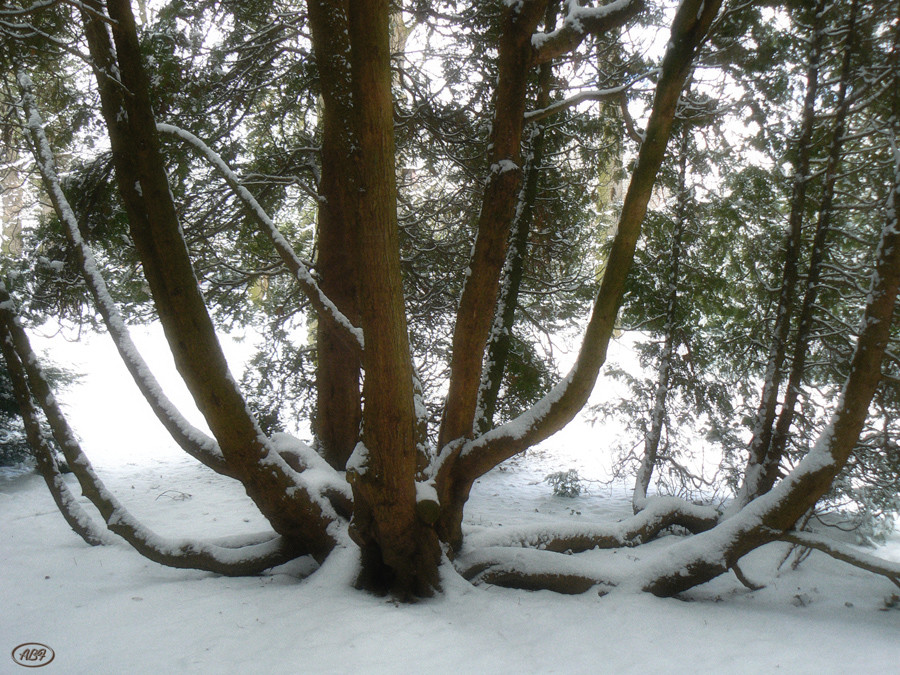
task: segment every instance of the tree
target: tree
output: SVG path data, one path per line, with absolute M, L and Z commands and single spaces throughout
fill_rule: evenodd
M 248 186 L 210 145 L 217 135 L 202 121 L 191 131 L 159 119 L 167 113 L 178 122 L 178 103 L 154 99 L 156 73 L 127 0 L 88 1 L 73 7 L 52 2 L 54 17 L 78 10 L 74 33 L 86 43 L 127 233 L 179 371 L 213 434 L 210 438 L 187 423 L 161 391 L 128 337 L 128 328 L 106 284 L 86 230 L 63 183 L 29 69 L 45 76 L 26 47 L 33 40 L 68 45 L 60 32 L 32 31 L 30 20 L 4 23 L 4 57 L 14 69 L 19 115 L 38 172 L 64 232 L 72 261 L 130 372 L 157 415 L 183 449 L 214 470 L 239 480 L 274 531 L 238 546 L 216 542 L 173 544 L 148 531 L 103 487 L 77 443 L 31 351 L 12 302 L 0 302 L 0 328 L 20 399 L 27 422 L 35 412 L 25 404 L 31 391 L 45 413 L 54 436 L 83 489 L 108 526 L 142 554 L 163 564 L 247 575 L 304 554 L 322 560 L 337 549 L 355 546 L 361 551 L 359 585 L 405 598 L 430 595 L 439 587 L 439 567 L 445 552 L 465 574 L 498 583 L 572 591 L 604 580 L 562 573 L 542 556 L 524 573 L 495 551 L 462 555 L 462 516 L 471 487 L 479 476 L 564 427 L 585 404 L 605 359 L 649 203 L 690 74 L 712 27 L 727 23 L 729 9 L 720 18 L 720 3 L 686 0 L 675 9 L 629 180 L 575 366 L 544 397 L 517 417 L 488 430 L 478 424 L 479 392 L 523 177 L 523 141 L 533 78 L 542 80 L 538 118 L 589 99 L 619 100 L 628 87 L 625 67 L 618 87 L 547 106 L 545 64 L 593 49 L 618 50 L 615 32 L 642 11 L 641 2 L 625 0 L 590 7 L 568 1 L 558 29 L 542 33 L 538 27 L 553 13 L 546 0 L 492 4 L 496 82 L 489 100 L 486 174 L 471 227 L 471 251 L 452 330 L 446 396 L 434 445 L 428 444 L 406 313 L 399 223 L 391 37 L 392 5 L 386 1 L 310 0 L 307 11 L 321 92 L 316 270 L 311 270 Z M 285 435 L 266 435 L 225 362 L 204 290 L 217 287 L 196 270 L 192 252 L 210 246 L 213 234 L 198 242 L 187 236 L 170 177 L 192 165 L 183 149 L 170 158 L 161 140 L 163 134 L 190 149 L 217 172 L 282 267 L 288 271 L 318 317 L 318 453 Z M 804 460 L 783 480 L 730 517 L 679 500 L 647 503 L 631 523 L 564 536 L 533 538 L 552 551 L 638 544 L 673 524 L 701 533 L 673 548 L 672 564 L 636 571 L 641 587 L 660 595 L 676 593 L 732 569 L 749 550 L 784 536 L 829 488 L 857 442 L 878 384 L 900 277 L 896 199 L 898 168 L 894 165 L 869 293 L 851 365 L 830 425 Z M 61 508 L 86 540 L 96 540 L 97 527 L 75 512 L 56 482 L 50 480 Z M 240 135 L 227 106 L 209 116 L 226 124 L 222 135 Z M 42 15 L 46 8 L 4 5 L 7 18 Z M 893 36 L 890 77 L 897 82 L 897 35 Z M 224 60 L 216 66 L 242 72 L 243 60 Z M 283 20 L 258 28 L 266 34 L 287 28 Z M 265 54 L 266 39 L 253 39 L 254 54 Z M 889 124 L 881 129 L 889 144 L 898 131 Z M 33 437 L 34 452 L 46 459 L 44 443 Z M 885 563 L 877 570 L 896 579 L 898 571 Z
M 624 321 L 648 333 L 652 341 L 637 346 L 648 363 L 655 363 L 661 377 L 655 384 L 631 379 L 635 396 L 615 406 L 629 415 L 646 448 L 639 473 L 639 483 L 658 463 L 662 485 L 688 491 L 701 484 L 701 477 L 686 475 L 680 453 L 690 454 L 698 442 L 721 447 L 741 483 L 736 504 L 767 491 L 809 450 L 830 414 L 818 402 L 846 378 L 847 346 L 857 326 L 844 320 L 847 301 L 860 308 L 862 298 L 846 284 L 863 288 L 859 270 L 846 256 L 866 255 L 871 241 L 870 220 L 858 217 L 851 193 L 866 201 L 870 185 L 879 190 L 891 180 L 874 167 L 886 165 L 869 154 L 869 169 L 855 163 L 855 153 L 842 151 L 843 144 L 870 126 L 877 94 L 863 102 L 857 95 L 867 87 L 859 78 L 883 69 L 884 47 L 875 47 L 879 12 L 853 6 L 848 14 L 823 12 L 820 7 L 796 8 L 796 23 L 811 32 L 806 41 L 757 29 L 756 40 L 774 50 L 791 50 L 804 63 L 806 84 L 796 131 L 774 124 L 763 131 L 768 138 L 783 137 L 782 144 L 759 143 L 771 156 L 770 170 L 726 161 L 728 148 L 718 149 L 710 141 L 711 121 L 728 113 L 724 107 L 710 115 L 709 101 L 687 102 L 682 117 L 699 123 L 692 138 L 706 149 L 689 155 L 696 184 L 713 165 L 723 178 L 720 186 L 703 185 L 704 200 L 692 203 L 688 213 L 702 226 L 690 229 L 688 244 L 663 221 L 649 227 L 623 315 Z M 854 520 L 863 534 L 880 523 L 896 492 L 875 487 L 894 471 L 883 435 L 873 429 L 862 436 L 882 439 L 878 451 L 862 438 L 849 464 L 822 505 L 845 509 L 848 502 L 856 503 Z M 752 59 L 745 59 L 733 85 L 753 91 L 754 105 L 771 108 L 784 103 L 786 91 L 783 85 L 774 86 L 768 69 L 755 70 Z M 660 180 L 677 205 L 683 189 L 663 172 Z M 764 246 L 776 251 L 765 265 L 757 259 Z M 793 157 L 792 175 L 781 174 L 784 156 Z M 668 279 L 665 265 L 681 269 L 681 279 Z M 662 454 L 655 461 L 661 430 L 667 432 Z M 879 174 L 861 182 L 853 178 L 872 169 Z M 862 457 L 868 457 L 869 478 L 862 478 Z M 761 380 L 761 393 L 754 393 L 747 384 Z M 741 427 L 751 434 L 749 443 L 739 437 Z M 865 203 L 886 203 L 884 193 Z M 755 11 L 741 20 L 758 22 Z M 888 376 L 880 387 L 892 387 Z M 674 296 L 681 308 L 670 305 Z

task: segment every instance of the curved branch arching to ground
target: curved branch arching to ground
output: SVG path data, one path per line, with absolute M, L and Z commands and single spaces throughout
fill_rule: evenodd
M 261 542 L 255 541 L 243 546 L 180 539 L 176 540 L 160 537 L 142 525 L 104 485 L 84 453 L 53 394 L 35 355 L 25 332 L 19 324 L 8 296 L 0 298 L 0 320 L 3 324 L 3 342 L 9 345 L 27 377 L 28 396 L 33 394 L 46 416 L 54 437 L 85 495 L 99 511 L 109 530 L 120 536 L 145 557 L 170 567 L 205 570 L 228 576 L 252 575 L 306 554 L 294 543 L 273 533 Z
M 13 345 L 13 341 L 7 323 L 8 317 L 3 315 L 0 319 L 0 346 L 10 379 L 15 397 L 20 409 L 27 440 L 36 461 L 37 470 L 43 478 L 57 506 L 68 524 L 87 544 L 94 546 L 106 543 L 106 538 L 104 532 L 81 506 L 63 479 L 62 474 L 41 428 L 23 365 Z M 12 303 L 2 282 L 0 282 L 0 305 L 11 307 Z
M 234 473 L 223 456 L 215 440 L 190 424 L 166 396 L 130 337 L 129 331 L 111 296 L 90 248 L 81 235 L 77 219 L 60 185 L 55 158 L 43 128 L 43 122 L 36 106 L 30 76 L 18 69 L 17 78 L 25 115 L 25 128 L 31 139 L 32 151 L 44 185 L 57 215 L 75 252 L 81 272 L 122 360 L 151 409 L 178 445 L 190 455 L 218 473 L 234 477 Z

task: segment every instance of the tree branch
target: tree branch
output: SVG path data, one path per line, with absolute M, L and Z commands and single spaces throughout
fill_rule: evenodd
M 46 416 L 54 437 L 86 496 L 100 512 L 109 530 L 125 539 L 134 549 L 151 560 L 170 567 L 206 570 L 228 576 L 252 575 L 308 553 L 295 542 L 276 536 L 260 543 L 254 542 L 245 546 L 224 545 L 181 539 L 168 539 L 160 537 L 138 522 L 105 486 L 80 446 L 49 386 L 25 333 L 19 325 L 11 303 L 8 299 L 0 303 L 0 319 L 4 349 L 11 348 L 14 356 L 24 367 L 28 388 L 33 392 Z M 39 442 L 35 451 L 41 451 Z
M 599 101 L 622 100 L 626 92 L 639 81 L 658 72 L 654 69 L 619 86 L 600 90 L 584 91 L 540 109 L 526 112 L 524 118 L 526 123 L 537 122 L 586 101 Z
M 663 61 L 658 85 L 646 133 L 628 189 L 602 281 L 576 364 L 567 376 L 533 407 L 517 418 L 465 444 L 453 470 L 445 463 L 445 470 L 454 471 L 463 481 L 472 481 L 509 457 L 547 438 L 567 424 L 584 405 L 592 390 L 607 350 L 647 206 L 666 148 L 677 104 L 695 54 L 720 6 L 718 1 L 688 0 L 681 4 L 673 22 L 671 38 Z M 447 455 L 454 450 L 444 449 L 443 454 Z
M 811 533 L 791 530 L 780 534 L 778 538 L 783 541 L 820 551 L 836 559 L 876 574 L 885 576 L 900 588 L 900 563 L 884 560 L 855 550 L 839 542 L 815 535 Z
M 537 65 L 572 51 L 589 35 L 597 35 L 621 26 L 643 9 L 645 0 L 617 0 L 598 7 L 582 7 L 577 0 L 571 0 L 567 3 L 568 11 L 561 27 L 549 33 L 539 33 L 532 36 L 533 53 L 532 58 L 532 65 Z
M 235 477 L 234 471 L 228 464 L 215 441 L 188 422 L 165 394 L 131 339 L 129 331 L 110 294 L 91 250 L 81 235 L 77 219 L 63 191 L 58 177 L 55 158 L 43 128 L 43 122 L 37 108 L 29 76 L 17 67 L 17 80 L 22 98 L 25 115 L 25 128 L 31 140 L 32 152 L 53 207 L 75 252 L 80 270 L 106 326 L 125 365 L 151 409 L 178 445 L 190 455 L 218 473 Z M 0 302 L 7 299 L 5 291 L 0 291 Z
M 649 542 L 665 529 L 674 526 L 681 526 L 695 534 L 711 529 L 718 523 L 719 513 L 712 507 L 695 505 L 675 497 L 657 497 L 646 500 L 647 506 L 639 513 L 617 523 L 597 525 L 589 524 L 574 524 L 548 532 L 545 526 L 536 526 L 529 528 L 493 531 L 484 535 L 469 535 L 466 545 L 478 548 L 486 546 L 520 546 L 555 552 L 566 552 L 577 553 L 597 548 L 608 549 L 637 546 Z
M 35 458 L 38 470 L 45 481 L 56 504 L 69 526 L 89 545 L 94 546 L 107 543 L 105 534 L 95 523 L 91 517 L 81 506 L 64 481 L 58 467 L 49 444 L 42 431 L 23 365 L 14 348 L 8 324 L 9 316 L 4 312 L 0 322 L 0 346 L 7 368 L 15 397 L 20 409 L 28 443 Z M 12 305 L 7 296 L 6 300 L 0 300 L 0 305 Z M 0 281 L 0 291 L 5 294 L 5 287 Z
M 581 558 L 548 551 L 499 547 L 478 550 L 457 559 L 454 564 L 464 578 L 475 583 L 481 582 L 511 588 L 530 590 L 549 590 L 564 594 L 582 594 L 597 585 L 610 586 L 617 585 L 608 579 L 597 576 L 591 564 Z
M 331 322 L 352 340 L 361 349 L 365 348 L 362 330 L 354 325 L 321 290 L 309 270 L 263 208 L 220 156 L 198 137 L 188 131 L 170 124 L 157 123 L 157 128 L 160 132 L 172 135 L 186 142 L 213 165 L 239 198 L 247 206 L 250 213 L 270 239 L 273 245 L 283 262 L 293 274 L 319 316 Z

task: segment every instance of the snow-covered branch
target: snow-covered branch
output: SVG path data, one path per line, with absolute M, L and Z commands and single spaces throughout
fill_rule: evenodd
M 480 475 L 524 449 L 549 437 L 568 423 L 584 405 L 592 390 L 601 366 L 604 362 L 643 220 L 660 165 L 664 156 L 677 106 L 695 51 L 705 38 L 707 29 L 717 14 L 721 3 L 692 0 L 681 5 L 673 23 L 672 33 L 663 62 L 647 129 L 628 188 L 600 287 L 576 363 L 571 370 L 543 399 L 517 418 L 466 443 L 460 453 L 461 472 L 469 476 Z M 444 447 L 440 461 L 444 461 L 449 450 Z
M 15 397 L 21 414 L 27 440 L 36 461 L 36 465 L 61 513 L 74 532 L 80 536 L 86 543 L 92 546 L 107 543 L 105 534 L 78 502 L 63 478 L 56 460 L 41 427 L 23 365 L 14 348 L 8 322 L 14 318 L 10 310 L 12 303 L 2 282 L 0 282 L 0 343 L 0 347 Z
M 719 513 L 713 507 L 696 505 L 674 497 L 654 497 L 646 501 L 646 506 L 639 514 L 617 523 L 605 524 L 570 524 L 550 530 L 543 526 L 536 526 L 530 529 L 507 529 L 471 535 L 467 539 L 467 545 L 472 547 L 511 546 L 527 547 L 557 552 L 581 552 L 596 548 L 607 549 L 638 546 L 651 540 L 668 527 L 679 526 L 696 533 L 708 530 L 715 526 L 719 519 Z
M 182 449 L 206 465 L 224 475 L 233 475 L 215 441 L 188 422 L 165 394 L 132 340 L 128 329 L 109 291 L 91 250 L 81 234 L 77 219 L 62 189 L 53 153 L 43 128 L 43 122 L 36 106 L 30 77 L 19 69 L 17 77 L 25 114 L 25 127 L 30 138 L 33 153 L 47 193 L 73 247 L 84 279 L 94 298 L 97 307 L 126 367 L 156 416 Z
M 488 583 L 499 586 L 529 590 L 549 590 L 564 594 L 580 594 L 598 585 L 609 587 L 617 585 L 615 581 L 599 576 L 595 565 L 579 557 L 541 550 L 518 548 L 493 547 L 478 550 L 457 559 L 454 564 L 464 578 L 475 583 Z
M 619 86 L 603 89 L 579 92 L 579 93 L 540 109 L 526 112 L 525 117 L 526 123 L 539 121 L 555 114 L 584 102 L 591 101 L 601 102 L 606 101 L 619 101 L 626 92 L 639 81 L 657 73 L 656 68 Z
M 900 563 L 884 560 L 858 551 L 840 542 L 817 536 L 808 532 L 790 531 L 780 534 L 779 539 L 797 545 L 818 550 L 825 553 L 834 558 L 874 573 L 887 577 L 900 588 Z
M 160 132 L 175 136 L 187 143 L 202 155 L 222 176 L 269 237 L 274 247 L 284 263 L 292 272 L 319 315 L 325 319 L 333 322 L 346 332 L 362 349 L 364 345 L 362 330 L 354 325 L 321 290 L 310 271 L 278 229 L 274 222 L 221 157 L 198 137 L 188 131 L 170 124 L 157 123 L 157 128 Z
M 568 0 L 565 4 L 567 10 L 562 26 L 549 33 L 538 33 L 532 36 L 532 45 L 534 49 L 532 64 L 539 64 L 571 51 L 577 47 L 588 35 L 602 33 L 622 25 L 644 8 L 644 0 L 618 0 L 596 7 L 583 7 L 578 0 Z
M 12 302 L 7 298 L 0 300 L 0 319 L 3 323 L 4 335 L 19 362 L 23 365 L 29 390 L 45 413 L 54 437 L 85 495 L 99 511 L 109 530 L 120 536 L 145 557 L 171 567 L 205 570 L 229 576 L 252 575 L 300 556 L 306 553 L 294 544 L 278 536 L 243 546 L 227 545 L 183 539 L 169 539 L 161 537 L 142 525 L 106 487 L 93 468 L 78 442 L 49 386 L 26 334 L 17 321 Z

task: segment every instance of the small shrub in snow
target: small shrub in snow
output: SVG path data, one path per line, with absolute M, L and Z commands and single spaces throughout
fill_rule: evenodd
M 556 496 L 573 498 L 581 494 L 584 490 L 583 482 L 576 469 L 571 469 L 567 471 L 561 471 L 552 473 L 546 476 L 544 480 L 552 486 L 554 495 Z

